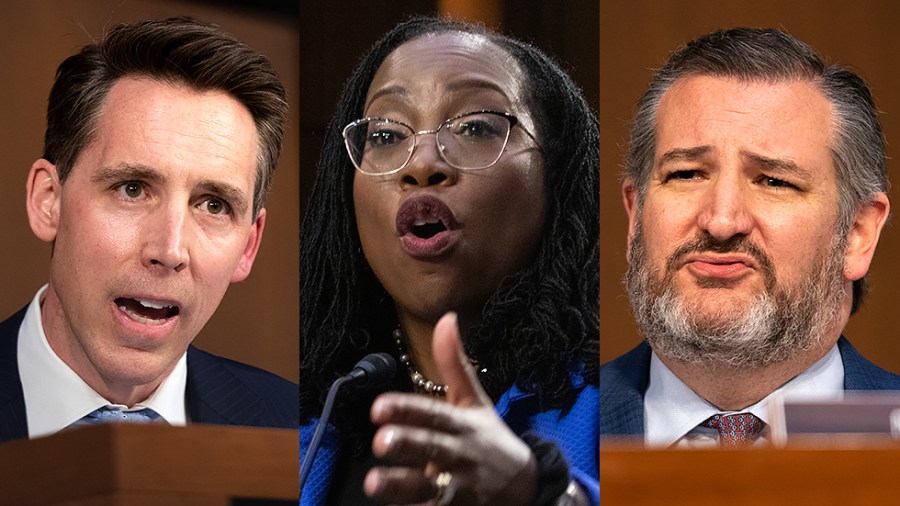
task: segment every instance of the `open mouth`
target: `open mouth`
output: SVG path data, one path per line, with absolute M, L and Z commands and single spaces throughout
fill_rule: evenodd
M 411 232 L 417 237 L 424 239 L 429 239 L 439 233 L 447 230 L 447 228 L 442 221 L 434 221 L 430 222 L 422 221 L 418 221 L 413 224 Z
M 396 227 L 399 235 L 411 234 L 423 239 L 428 239 L 444 231 L 451 230 L 458 227 L 452 212 L 446 204 L 436 197 L 426 195 L 412 198 L 403 203 L 398 211 L 396 219 Z
M 460 238 L 460 226 L 449 206 L 440 199 L 430 195 L 422 195 L 410 198 L 401 205 L 396 216 L 396 227 L 401 245 L 407 253 L 418 259 L 433 259 L 441 257 L 451 251 Z
M 136 299 L 123 297 L 115 299 L 118 308 L 132 319 L 140 323 L 147 324 L 161 324 L 170 318 L 178 315 L 180 311 L 178 306 L 171 305 L 161 302 L 145 299 Z

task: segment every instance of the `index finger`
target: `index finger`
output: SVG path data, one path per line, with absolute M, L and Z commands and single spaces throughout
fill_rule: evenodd
M 458 434 L 464 430 L 465 424 L 461 423 L 465 415 L 454 408 L 454 406 L 440 399 L 413 394 L 393 393 L 386 393 L 377 397 L 371 408 L 370 417 L 374 424 L 381 425 L 388 423 L 429 428 L 454 434 Z

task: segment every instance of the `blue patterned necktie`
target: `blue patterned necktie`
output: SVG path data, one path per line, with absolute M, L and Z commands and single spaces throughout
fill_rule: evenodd
M 756 416 L 750 413 L 738 413 L 740 414 L 722 415 L 718 414 L 711 417 L 699 425 L 706 427 L 716 429 L 720 437 L 720 444 L 723 446 L 735 447 L 748 445 L 754 441 L 765 427 L 766 424 Z
M 145 408 L 138 410 L 129 411 L 113 408 L 110 406 L 104 406 L 86 415 L 71 425 L 72 427 L 110 423 L 154 423 L 162 420 L 161 416 L 150 408 Z

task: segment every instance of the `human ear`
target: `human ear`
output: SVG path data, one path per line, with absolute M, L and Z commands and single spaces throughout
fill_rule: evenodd
M 860 207 L 856 214 L 853 224 L 848 233 L 848 241 L 844 261 L 844 275 L 847 280 L 854 281 L 863 277 L 867 272 L 871 263 L 882 229 L 889 215 L 890 205 L 888 198 L 883 192 L 877 192 L 870 202 Z
M 254 222 L 251 226 L 246 245 L 239 262 L 231 278 L 231 283 L 242 281 L 249 275 L 254 261 L 259 249 L 265 224 L 266 212 L 266 208 L 261 208 Z
M 628 231 L 626 247 L 626 260 L 630 262 L 631 243 L 633 239 L 636 226 L 639 215 L 638 209 L 639 205 L 637 201 L 637 191 L 631 179 L 624 179 L 622 186 L 622 193 L 623 201 L 628 218 Z
M 56 166 L 43 158 L 34 162 L 29 172 L 26 184 L 26 209 L 30 226 L 36 237 L 45 242 L 52 242 L 56 237 L 58 231 L 61 188 Z

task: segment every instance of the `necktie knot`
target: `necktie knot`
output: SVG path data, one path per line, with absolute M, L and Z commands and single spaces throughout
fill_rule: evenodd
M 128 410 L 116 409 L 109 406 L 104 406 L 86 415 L 73 425 L 90 425 L 110 423 L 151 423 L 160 420 L 161 416 L 150 408 L 145 408 L 138 410 Z
M 765 427 L 765 423 L 753 414 L 749 413 L 741 413 L 737 414 L 725 415 L 718 414 L 711 417 L 702 423 L 701 426 L 717 429 L 720 439 L 720 444 L 724 446 L 744 446 L 754 441 Z

